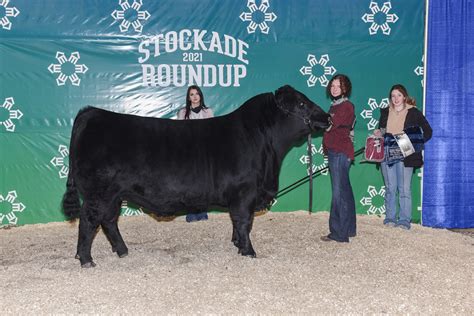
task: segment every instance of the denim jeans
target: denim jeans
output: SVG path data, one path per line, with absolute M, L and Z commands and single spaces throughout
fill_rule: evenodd
M 385 202 L 386 216 L 383 224 L 391 223 L 390 222 L 410 228 L 412 209 L 411 183 L 413 171 L 413 167 L 405 167 L 403 161 L 396 163 L 389 167 L 385 161 L 381 165 L 382 173 L 384 178 L 385 186 Z M 399 214 L 397 219 L 397 203 L 399 206 Z M 397 202 L 397 191 L 398 192 L 398 204 Z
M 186 216 L 186 221 L 189 222 L 200 221 L 204 220 L 208 220 L 208 215 L 206 211 L 198 213 L 188 213 Z
M 342 242 L 348 242 L 350 237 L 356 236 L 356 223 L 355 202 L 352 188 L 349 177 L 349 172 L 352 160 L 349 157 L 342 153 L 336 152 L 329 150 L 328 155 L 328 159 L 332 190 L 332 197 L 329 224 L 330 233 L 328 237 L 334 240 Z

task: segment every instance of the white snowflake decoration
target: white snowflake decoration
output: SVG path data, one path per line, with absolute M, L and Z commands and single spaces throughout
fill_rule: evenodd
M 58 173 L 60 178 L 66 178 L 68 175 L 69 170 L 68 166 L 64 164 L 64 160 L 69 154 L 68 147 L 64 145 L 59 145 L 58 150 L 60 156 L 53 157 L 50 162 L 53 166 L 61 168 L 60 169 Z
M 313 157 L 313 162 L 311 168 L 311 172 L 309 168 L 307 170 L 307 174 L 309 175 L 317 171 L 324 170 L 320 172 L 323 176 L 328 174 L 328 168 L 326 168 L 328 164 L 328 157 L 324 154 L 322 145 L 318 148 L 313 144 L 311 144 L 311 153 Z M 314 162 L 314 155 L 315 157 L 317 153 L 318 154 L 322 155 L 323 159 L 323 163 L 318 165 L 317 166 Z M 307 165 L 309 161 L 309 156 L 306 154 L 301 156 L 299 160 L 303 165 L 307 166 Z
M 378 214 L 380 215 L 385 214 L 385 203 L 381 203 L 383 204 L 381 206 L 377 206 L 373 205 L 373 199 L 375 196 L 379 196 L 382 200 L 384 200 L 385 194 L 385 186 L 382 186 L 378 192 L 377 191 L 375 187 L 371 185 L 369 185 L 367 191 L 369 194 L 369 196 L 363 197 L 360 201 L 360 203 L 364 206 L 369 206 L 369 208 L 367 212 L 368 215 Z
M 300 68 L 300 72 L 302 75 L 309 76 L 307 83 L 308 87 L 314 87 L 319 80 L 321 86 L 326 87 L 329 81 L 326 75 L 332 76 L 336 73 L 336 69 L 332 66 L 326 66 L 329 61 L 329 55 L 327 54 L 322 55 L 319 62 L 313 54 L 308 54 L 307 60 L 310 66 L 303 66 Z M 324 73 L 319 76 L 313 75 L 313 67 L 318 64 L 324 68 Z
M 365 109 L 359 114 L 365 119 L 369 119 L 371 120 L 367 123 L 367 127 L 369 131 L 375 129 L 378 124 L 378 120 L 373 117 L 373 111 L 378 108 L 386 108 L 389 104 L 389 99 L 387 98 L 382 99 L 380 103 L 377 103 L 376 99 L 372 98 L 369 98 L 368 103 L 370 109 Z
M 372 13 L 366 13 L 362 16 L 362 20 L 366 23 L 371 23 L 369 30 L 369 35 L 373 35 L 377 34 L 378 30 L 382 30 L 382 33 L 386 35 L 390 35 L 391 29 L 389 23 L 395 23 L 399 19 L 397 15 L 393 13 L 389 14 L 390 9 L 391 10 L 392 6 L 390 1 L 384 3 L 381 9 L 377 3 L 378 2 L 371 1 L 369 7 Z M 377 13 L 381 13 L 385 14 L 385 22 L 381 24 L 375 23 L 375 16 Z
M 73 52 L 68 59 L 63 52 L 56 52 L 56 58 L 60 64 L 50 64 L 48 70 L 52 73 L 59 73 L 58 77 L 56 80 L 58 86 L 66 85 L 65 84 L 69 78 L 70 82 L 74 85 L 79 87 L 81 80 L 77 74 L 83 74 L 88 71 L 88 67 L 84 64 L 77 64 L 80 58 L 79 52 Z M 70 75 L 64 74 L 62 67 L 65 63 L 70 63 L 74 65 L 74 72 Z
M 0 126 L 3 125 L 7 131 L 12 132 L 14 132 L 15 128 L 15 124 L 12 120 L 14 119 L 19 120 L 23 115 L 23 113 L 19 110 L 12 110 L 13 105 L 15 104 L 14 99 L 11 97 L 7 97 L 9 98 L 6 98 L 1 108 L 5 108 L 9 113 L 9 117 L 5 120 L 4 121 L 0 121 Z
M 7 226 L 8 225 L 16 225 L 18 220 L 18 219 L 15 213 L 22 212 L 26 208 L 24 204 L 20 202 L 15 202 L 17 197 L 17 194 L 15 190 L 9 192 L 8 193 L 4 198 L 4 196 L 0 194 L 0 203 L 4 203 L 6 202 L 10 204 L 11 205 L 10 210 L 10 211 L 5 214 L 4 213 L 0 213 L 0 226 L 5 226 L 3 223 L 5 218 L 8 222 Z
M 9 1 L 11 0 L 0 0 L 0 7 L 4 7 L 5 14 L 4 16 L 0 18 L 0 24 L 2 28 L 7 30 L 11 30 L 12 24 L 9 18 L 13 18 L 18 16 L 20 12 L 16 7 L 8 7 Z
M 417 67 L 414 69 L 414 73 L 418 76 L 422 76 L 421 82 L 422 88 L 423 86 L 424 67 L 424 56 L 423 56 L 421 61 L 422 63 L 422 65 Z
M 267 34 L 269 33 L 270 28 L 266 22 L 274 22 L 278 17 L 272 12 L 267 12 L 270 5 L 268 0 L 262 0 L 258 8 L 256 4 L 256 0 L 248 0 L 247 7 L 250 12 L 242 12 L 240 16 L 239 16 L 242 21 L 246 22 L 250 22 L 248 26 L 247 25 L 247 30 L 249 34 L 253 33 L 259 28 L 262 33 Z M 261 12 L 264 17 L 262 22 L 254 21 L 255 12 Z
M 143 22 L 149 19 L 151 15 L 148 11 L 140 11 L 140 9 L 143 4 L 143 0 L 134 0 L 131 6 L 128 0 L 120 0 L 119 4 L 123 10 L 114 10 L 110 15 L 117 21 L 121 21 L 120 26 L 120 31 L 125 32 L 129 30 L 130 24 L 136 32 L 142 32 L 143 28 L 142 20 Z M 127 10 L 132 10 L 136 11 L 137 18 L 133 21 L 130 21 L 124 17 Z
M 126 201 L 122 201 L 121 210 L 121 214 L 124 216 L 132 216 L 143 215 L 144 213 L 142 208 L 135 209 L 128 206 L 128 202 Z

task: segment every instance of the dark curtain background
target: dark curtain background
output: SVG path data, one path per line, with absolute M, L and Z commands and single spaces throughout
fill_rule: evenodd
M 434 130 L 433 137 L 427 144 L 425 152 L 425 164 L 423 180 L 423 202 L 422 223 L 426 226 L 445 228 L 469 228 L 474 227 L 474 66 L 474 0 L 429 0 L 428 31 L 426 106 L 426 116 Z

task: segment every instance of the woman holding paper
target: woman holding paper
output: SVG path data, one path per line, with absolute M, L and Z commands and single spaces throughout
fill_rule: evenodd
M 397 84 L 392 87 L 389 95 L 390 99 L 389 106 L 381 110 L 381 114 L 379 122 L 379 129 L 374 131 L 375 136 L 384 136 L 385 155 L 385 159 L 381 164 L 382 173 L 384 178 L 385 186 L 385 202 L 386 216 L 384 220 L 384 225 L 394 227 L 399 227 L 406 230 L 410 229 L 411 216 L 412 212 L 411 181 L 414 168 L 423 166 L 423 159 L 421 151 L 422 144 L 430 139 L 432 135 L 432 130 L 428 122 L 422 113 L 417 109 L 415 100 L 409 96 L 407 90 L 403 85 Z M 398 195 L 399 212 L 397 217 L 397 191 Z M 417 139 L 421 140 L 421 146 L 417 146 Z

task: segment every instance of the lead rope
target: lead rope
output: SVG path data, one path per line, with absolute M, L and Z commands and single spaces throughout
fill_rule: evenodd
M 313 188 L 313 179 L 312 160 L 312 140 L 311 133 L 310 133 L 307 140 L 308 146 L 308 155 L 309 159 L 308 160 L 309 180 L 309 214 L 313 213 L 312 212 L 312 208 Z

